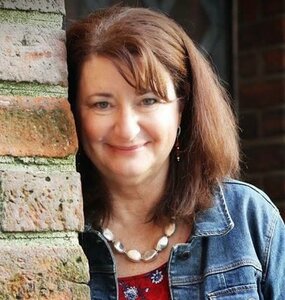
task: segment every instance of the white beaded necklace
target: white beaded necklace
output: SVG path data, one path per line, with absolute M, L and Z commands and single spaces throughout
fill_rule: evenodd
M 113 247 L 118 253 L 126 255 L 126 256 L 130 261 L 135 262 L 149 262 L 155 260 L 158 256 L 159 252 L 160 252 L 166 248 L 167 248 L 169 242 L 169 238 L 173 235 L 176 229 L 176 224 L 173 222 L 169 224 L 164 228 L 164 235 L 158 239 L 158 240 L 154 248 L 146 251 L 142 254 L 137 250 L 136 249 L 126 250 L 123 244 L 118 240 L 116 240 L 114 235 L 112 231 L 108 228 L 103 228 L 102 233 L 108 242 L 112 243 Z

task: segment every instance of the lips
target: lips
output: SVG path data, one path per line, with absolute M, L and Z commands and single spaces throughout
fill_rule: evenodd
M 143 144 L 129 145 L 116 145 L 108 144 L 108 146 L 112 149 L 116 151 L 126 152 L 130 152 L 135 151 L 141 149 L 145 146 L 145 143 L 141 143 Z

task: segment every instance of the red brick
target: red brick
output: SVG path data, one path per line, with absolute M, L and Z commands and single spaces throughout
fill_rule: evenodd
M 244 24 L 242 23 L 247 23 L 252 22 L 257 20 L 259 12 L 259 6 L 260 8 L 259 1 L 257 0 L 253 0 L 249 1 L 245 0 L 239 0 L 238 3 L 238 9 L 239 19 L 239 23 Z
M 262 7 L 262 11 L 264 16 L 269 16 L 279 14 L 281 14 L 285 12 L 285 1 L 283 0 L 277 0 L 271 1 L 263 0 L 265 1 L 261 1 Z
M 283 44 L 285 41 L 285 16 L 281 16 L 277 19 L 268 20 L 262 24 L 262 28 L 261 28 L 263 35 L 263 41 L 264 45 Z
M 0 202 L 1 212 L 0 227 L 3 232 L 17 232 L 32 231 L 36 232 L 43 231 L 82 231 L 84 226 L 83 215 L 83 205 L 80 178 L 79 174 L 74 172 L 63 172 L 55 171 L 30 173 L 25 171 L 0 171 Z
M 61 30 L 52 29 L 46 29 L 29 26 L 8 24 L 1 24 L 0 45 L 0 80 L 6 80 L 16 82 L 34 82 L 67 86 L 67 68 L 66 61 L 65 32 Z
M 283 104 L 285 99 L 285 79 L 278 79 L 272 80 L 263 81 L 248 83 L 241 83 L 239 88 L 239 92 L 240 108 L 257 108 L 259 109 L 263 107 L 268 107 L 279 104 Z
M 25 156 L 60 157 L 64 157 L 75 154 L 77 150 L 77 140 L 74 120 L 67 99 L 22 97 L 0 96 L 0 155 Z
M 264 64 L 265 72 L 272 73 L 276 72 L 280 72 L 285 71 L 285 49 L 281 48 L 283 49 L 274 49 L 266 51 L 263 55 Z
M 252 54 L 248 54 L 239 56 L 239 77 L 243 78 L 244 77 L 254 77 L 257 73 L 257 66 L 258 68 L 257 61 L 257 53 L 250 53 Z
M 247 50 L 252 49 L 259 48 L 262 44 L 262 38 L 263 40 L 261 26 L 258 24 L 253 24 L 253 25 L 241 27 L 239 29 L 238 37 L 238 41 L 239 51 Z
M 269 112 L 264 112 L 262 117 L 261 128 L 262 135 L 265 136 L 280 135 L 285 133 L 285 107 L 274 110 L 268 111 Z
M 285 166 L 285 144 L 273 144 L 275 145 L 270 145 L 254 146 L 246 148 L 243 151 L 245 158 L 246 164 L 248 168 L 247 171 L 248 174 L 260 172 L 279 171 L 284 170 Z
M 274 201 L 278 201 L 280 199 L 285 199 L 285 174 L 282 175 L 268 176 L 264 178 L 264 190 Z
M 250 113 L 246 113 L 240 112 L 239 117 L 239 126 L 241 130 L 241 138 L 244 139 L 253 139 L 258 137 L 259 133 L 259 125 L 257 113 L 252 112 Z
M 21 240 L 14 239 L 6 240 L 0 240 L 0 299 L 39 299 L 62 300 L 74 299 L 83 300 L 90 299 L 90 293 L 87 284 L 89 279 L 88 268 L 88 262 L 83 252 L 78 243 L 72 242 L 66 238 L 34 238 L 25 238 Z
M 283 44 L 285 39 L 285 16 L 281 16 L 276 19 L 271 19 L 265 20 L 261 22 L 252 24 L 253 25 L 244 26 L 239 29 L 239 47 L 240 51 L 252 49 L 257 49 L 262 46 L 274 45 Z

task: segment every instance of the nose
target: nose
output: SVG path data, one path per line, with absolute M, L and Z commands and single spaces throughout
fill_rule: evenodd
M 132 141 L 137 136 L 140 131 L 139 118 L 138 114 L 130 107 L 126 107 L 128 108 L 123 108 L 117 112 L 117 114 L 115 122 L 115 126 L 114 130 L 117 137 L 123 140 L 128 141 Z

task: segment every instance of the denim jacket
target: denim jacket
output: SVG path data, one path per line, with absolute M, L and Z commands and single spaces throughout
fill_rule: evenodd
M 255 299 L 278 300 L 285 300 L 285 227 L 277 209 L 263 192 L 251 185 L 239 181 L 227 180 L 215 191 L 213 207 L 197 215 L 193 234 L 188 242 L 175 245 L 172 249 L 168 264 L 169 285 L 171 298 L 177 300 L 195 299 L 220 300 L 251 300 Z M 91 230 L 82 234 L 81 243 L 89 262 L 91 299 L 118 299 L 118 287 L 116 271 L 112 249 L 99 231 Z

